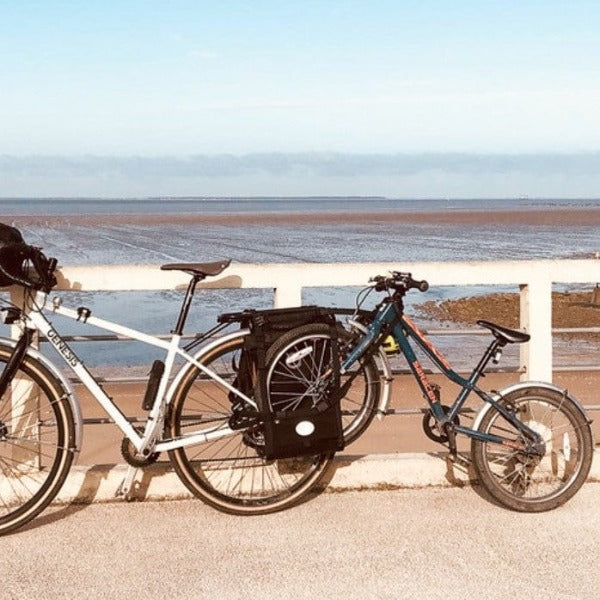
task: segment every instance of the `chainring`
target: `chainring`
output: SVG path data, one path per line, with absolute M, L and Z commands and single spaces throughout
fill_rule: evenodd
M 436 420 L 430 408 L 424 415 L 422 422 L 423 429 L 427 437 L 435 442 L 443 444 L 449 441 L 448 435 L 445 433 L 440 433 L 436 425 Z M 452 423 L 457 426 L 461 424 L 458 415 L 457 415 L 452 419 Z M 446 415 L 450 412 L 450 407 L 446 405 L 440 405 Z
M 130 440 L 126 437 L 122 439 L 121 448 L 121 453 L 125 461 L 131 466 L 140 468 L 148 466 L 155 463 L 158 459 L 161 453 L 157 452 L 151 454 L 146 457 L 140 456 Z M 135 428 L 136 432 L 141 434 L 144 432 L 139 428 Z

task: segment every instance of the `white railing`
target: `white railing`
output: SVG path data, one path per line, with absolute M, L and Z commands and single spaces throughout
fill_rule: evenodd
M 301 305 L 302 288 L 319 287 L 363 286 L 371 276 L 393 270 L 409 271 L 418 279 L 427 279 L 431 286 L 512 285 L 520 287 L 520 324 L 532 337 L 528 344 L 521 345 L 520 364 L 523 378 L 550 381 L 552 377 L 552 360 L 551 293 L 553 283 L 600 283 L 600 260 L 537 260 L 533 261 L 480 261 L 458 262 L 392 263 L 262 264 L 233 264 L 219 277 L 200 285 L 206 288 L 258 288 L 274 290 L 274 306 L 279 307 Z M 160 272 L 158 266 L 138 266 L 130 265 L 110 266 L 66 266 L 59 271 L 57 290 L 110 291 L 169 290 L 186 287 L 190 277 L 178 271 Z

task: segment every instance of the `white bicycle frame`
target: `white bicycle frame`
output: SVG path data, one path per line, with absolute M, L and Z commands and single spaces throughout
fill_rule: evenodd
M 33 304 L 25 316 L 25 328 L 37 331 L 47 338 L 49 342 L 62 358 L 78 379 L 88 390 L 133 445 L 139 453 L 147 455 L 156 452 L 162 452 L 203 443 L 237 433 L 228 427 L 198 432 L 165 441 L 157 441 L 161 431 L 167 408 L 179 383 L 187 368 L 193 365 L 213 380 L 255 408 L 256 403 L 180 347 L 181 336 L 174 333 L 169 341 L 93 316 L 82 316 L 82 313 L 62 306 L 60 300 L 47 307 L 47 293 L 37 291 Z M 147 419 L 143 434 L 139 434 L 69 346 L 56 331 L 43 311 L 51 312 L 143 343 L 166 350 L 165 368 L 160 380 L 156 397 Z M 185 362 L 169 386 L 169 382 L 177 356 L 183 358 Z

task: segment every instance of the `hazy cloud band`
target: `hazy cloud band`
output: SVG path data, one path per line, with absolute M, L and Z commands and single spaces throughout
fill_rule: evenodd
M 172 178 L 201 177 L 205 178 L 242 177 L 257 174 L 273 176 L 308 175 L 327 177 L 411 176 L 433 172 L 461 175 L 501 174 L 505 173 L 539 175 L 594 175 L 600 172 L 600 152 L 569 154 L 471 154 L 449 153 L 403 154 L 285 153 L 257 153 L 241 155 L 225 154 L 182 157 L 98 156 L 90 155 L 78 157 L 50 156 L 20 156 L 0 155 L 0 177 L 79 177 L 116 176 L 130 178 Z

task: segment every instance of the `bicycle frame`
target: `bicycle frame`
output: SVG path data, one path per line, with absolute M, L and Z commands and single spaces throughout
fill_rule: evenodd
M 195 366 L 211 379 L 217 382 L 256 409 L 256 403 L 202 364 L 180 346 L 182 336 L 174 332 L 170 340 L 164 340 L 137 330 L 95 317 L 63 306 L 58 302 L 53 303 L 51 307 L 46 307 L 47 295 L 43 292 L 37 292 L 33 303 L 25 317 L 25 329 L 37 331 L 47 338 L 50 344 L 61 357 L 77 378 L 88 390 L 109 416 L 140 453 L 162 452 L 201 443 L 231 435 L 235 432 L 229 428 L 194 433 L 177 439 L 156 441 L 160 434 L 167 408 L 184 373 L 190 365 Z M 165 368 L 160 380 L 157 393 L 142 435 L 138 433 L 111 398 L 107 395 L 87 368 L 68 344 L 57 332 L 43 310 L 108 331 L 142 343 L 166 350 Z M 169 382 L 177 356 L 183 358 L 185 362 L 169 386 Z
M 391 332 L 407 361 L 410 369 L 428 403 L 434 418 L 440 426 L 451 425 L 454 431 L 482 441 L 500 444 L 520 450 L 526 450 L 524 446 L 498 436 L 480 432 L 475 429 L 452 424 L 471 392 L 476 393 L 483 401 L 492 405 L 512 424 L 530 440 L 537 443 L 540 439 L 540 435 L 514 417 L 498 400 L 481 389 L 476 385 L 490 359 L 494 357 L 501 346 L 500 340 L 493 341 L 467 379 L 455 372 L 449 363 L 411 320 L 403 312 L 402 306 L 391 300 L 382 304 L 377 311 L 374 319 L 368 327 L 367 331 L 342 363 L 340 372 L 344 373 L 372 347 L 382 336 L 384 332 Z M 429 381 L 410 343 L 410 339 L 414 340 L 419 347 L 448 379 L 461 386 L 461 390 L 446 413 L 434 388 Z

